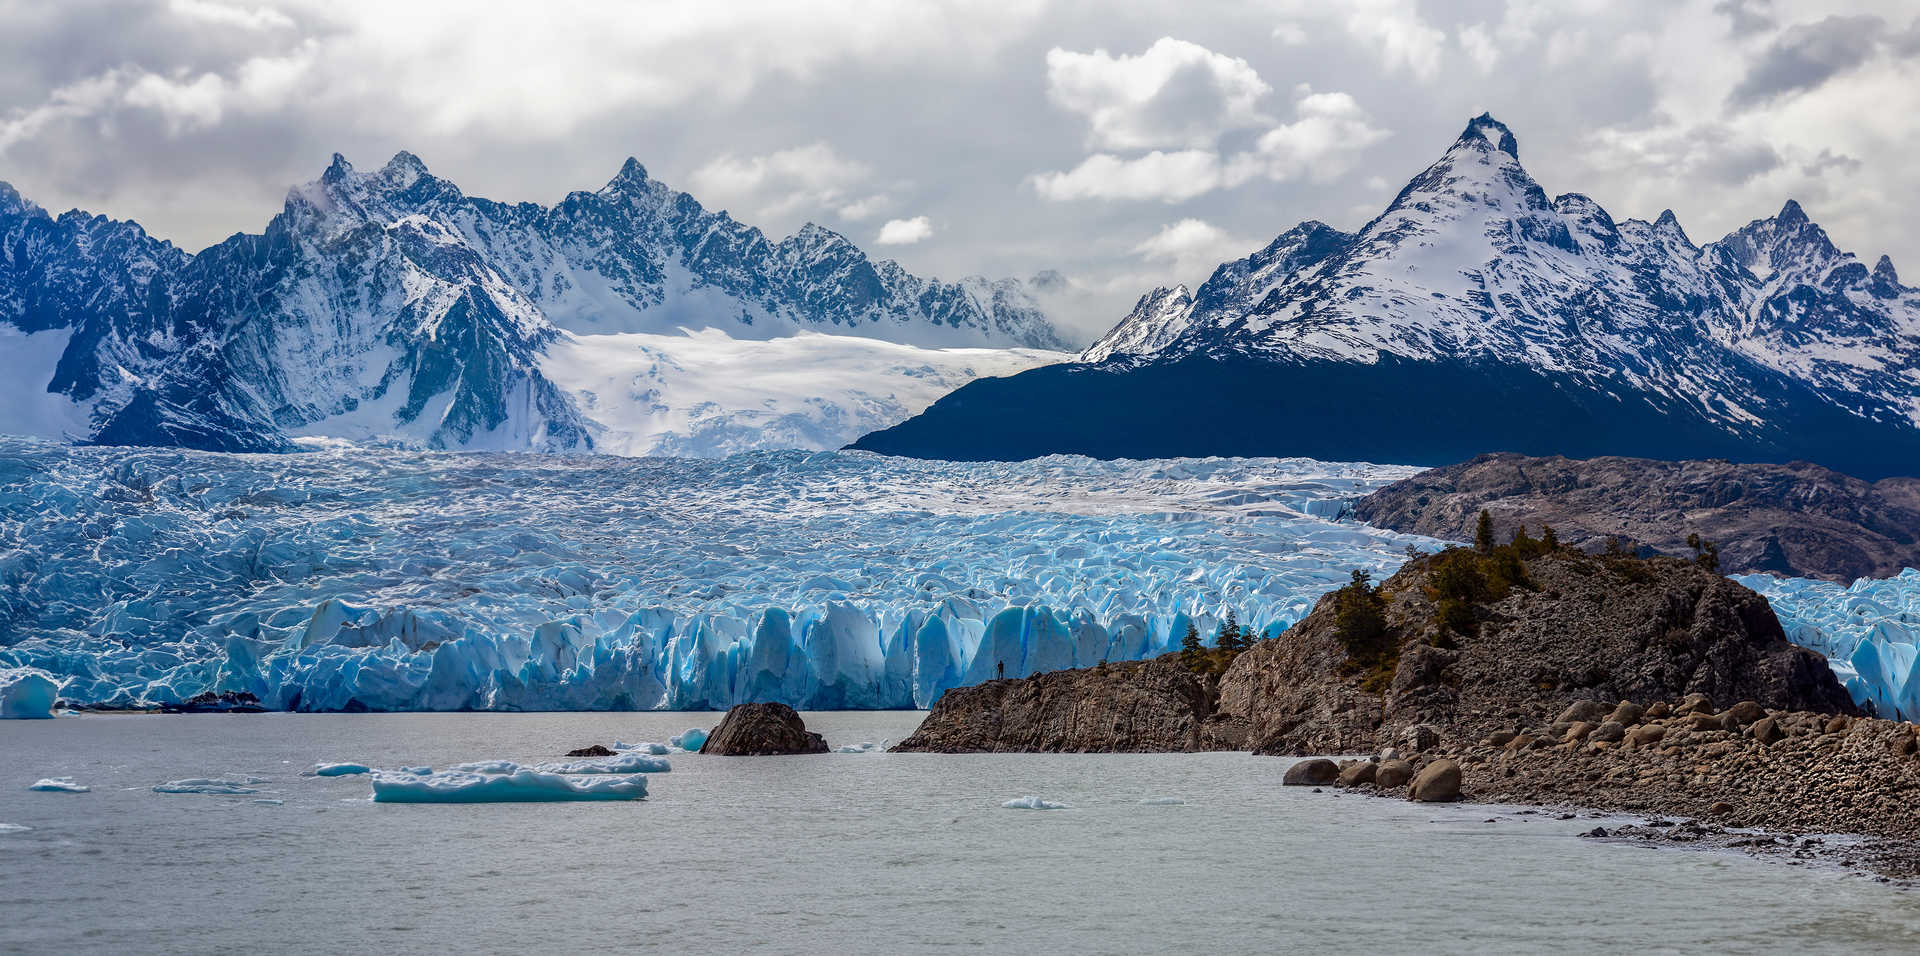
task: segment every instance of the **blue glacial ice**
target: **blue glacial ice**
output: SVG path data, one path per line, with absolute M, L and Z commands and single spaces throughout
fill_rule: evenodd
M 643 798 L 647 792 L 647 777 L 642 775 L 571 776 L 518 766 L 507 761 L 498 761 L 451 769 L 436 773 L 420 774 L 392 771 L 376 771 L 371 777 L 374 803 L 463 803 L 631 800 Z
M 59 692 L 59 685 L 55 676 L 37 668 L 25 667 L 0 667 L 0 719 L 39 719 L 50 718 Z M 6 659 L 0 656 L 0 663 Z
M 1043 810 L 1055 810 L 1070 809 L 1069 805 L 1059 802 L 1049 801 L 1033 795 L 1028 795 L 1003 802 L 1001 806 L 1008 809 Z
M 564 763 L 545 763 L 537 765 L 532 769 L 547 773 L 573 775 L 656 773 L 666 773 L 671 771 L 671 764 L 665 757 L 636 752 L 627 752 L 608 757 L 583 759 Z
M 1387 576 L 1415 549 L 1440 545 L 1341 519 L 1351 501 L 1416 469 L 1295 459 L 1197 459 L 1107 462 L 1067 456 L 1017 463 L 943 463 L 849 453 L 763 452 L 709 460 L 431 453 L 337 447 L 297 455 L 245 456 L 163 449 L 80 448 L 0 438 L 0 713 L 45 716 L 59 698 L 83 706 L 138 707 L 228 691 L 253 693 L 269 708 L 296 710 L 720 710 L 745 701 L 777 701 L 802 709 L 925 707 L 947 689 L 997 677 L 1157 655 L 1174 647 L 1190 622 L 1209 638 L 1228 610 L 1269 636 L 1289 626 L 1356 568 Z M 1915 651 L 1920 575 L 1846 588 L 1809 581 L 1744 578 L 1771 598 L 1794 639 L 1833 656 L 1854 694 L 1883 714 L 1920 712 Z
M 124 706 L 183 700 L 203 692 L 249 691 L 271 708 L 313 711 L 420 710 L 722 709 L 743 701 L 778 701 L 803 709 L 924 707 L 948 688 L 990 678 L 1160 654 L 1192 623 L 1209 636 L 1228 609 L 1269 634 L 1286 627 L 1357 566 L 1385 575 L 1427 540 L 1332 520 L 1351 500 L 1412 469 L 1283 459 L 1110 462 L 1061 457 L 1014 464 L 925 462 L 854 453 L 766 452 L 713 460 L 424 453 L 338 448 L 297 455 L 244 456 L 170 450 L 78 448 L 0 439 L 0 666 L 40 666 L 61 682 L 60 697 L 83 705 Z
M 261 792 L 254 785 L 263 782 L 260 778 L 248 776 L 232 776 L 228 777 L 194 778 L 173 781 L 153 786 L 152 792 L 162 794 L 247 795 Z
M 310 771 L 312 775 L 319 777 L 329 777 L 366 774 L 371 772 L 372 768 L 363 764 L 344 762 L 318 764 Z
M 1767 597 L 1792 642 L 1824 654 L 1857 703 L 1882 717 L 1910 720 L 1920 718 L 1920 570 L 1908 569 L 1889 579 L 1861 579 L 1848 586 L 1816 580 L 1755 575 L 1738 576 L 1734 579 Z
M 708 736 L 707 731 L 697 728 L 691 728 L 679 735 L 674 736 L 671 740 L 672 746 L 677 747 L 689 752 L 698 752 L 704 744 Z
M 91 791 L 90 786 L 79 784 L 70 776 L 50 778 L 43 778 L 30 785 L 27 790 L 37 792 L 86 793 Z

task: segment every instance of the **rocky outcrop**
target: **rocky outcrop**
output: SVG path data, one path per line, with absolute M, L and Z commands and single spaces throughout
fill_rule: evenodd
M 234 713 L 256 714 L 267 711 L 254 693 L 244 691 L 215 693 L 208 691 L 183 701 L 159 704 L 161 712 L 171 714 Z
M 1337 631 L 1336 598 L 1330 595 L 1282 637 L 1260 643 L 1240 656 L 1221 678 L 1216 720 L 1244 722 L 1256 752 L 1283 754 L 1363 753 L 1433 732 L 1439 741 L 1481 738 L 1525 717 L 1545 723 L 1580 701 L 1601 700 L 1643 705 L 1696 693 L 1717 708 L 1750 699 L 1770 708 L 1853 715 L 1857 711 L 1820 656 L 1789 643 L 1764 597 L 1692 562 L 1669 558 L 1606 558 L 1563 549 L 1525 560 L 1526 585 L 1468 609 L 1474 623 L 1466 632 L 1441 624 L 1431 582 L 1444 557 L 1427 555 L 1411 561 L 1378 589 L 1399 654 L 1380 690 L 1370 689 L 1352 667 Z M 1610 708 L 1564 721 L 1585 723 L 1589 734 L 1606 724 Z
M 1369 753 L 1391 745 L 1410 757 L 1526 723 L 1557 726 L 1556 738 L 1580 724 L 1579 738 L 1625 739 L 1628 714 L 1694 693 L 1709 711 L 1750 699 L 1767 708 L 1849 715 L 1858 712 L 1819 655 L 1790 644 L 1763 597 L 1692 562 L 1668 558 L 1603 557 L 1561 548 L 1524 561 L 1525 584 L 1465 608 L 1470 624 L 1443 625 L 1430 582 L 1446 556 L 1416 557 L 1377 589 L 1393 653 L 1375 666 L 1358 666 L 1338 634 L 1337 596 L 1328 595 L 1295 627 L 1240 654 L 1217 681 L 1182 667 L 1177 656 L 999 681 L 948 691 L 898 750 L 945 752 L 1078 752 L 1230 750 L 1310 756 Z
M 947 691 L 934 705 L 918 729 L 892 749 L 905 752 L 1165 752 L 1241 749 L 1246 739 L 1240 722 L 1213 719 L 1214 694 L 1208 678 L 1190 672 L 1172 655 L 1153 660 L 1107 664 L 1091 668 L 1043 673 L 1019 680 L 1004 679 Z
M 1729 573 L 1764 572 L 1848 582 L 1860 577 L 1886 577 L 1920 563 L 1920 478 L 1889 478 L 1871 483 L 1812 464 L 1737 464 L 1722 460 L 1671 461 L 1610 457 L 1583 460 L 1490 453 L 1456 465 L 1431 469 L 1383 488 L 1358 502 L 1354 513 L 1364 521 L 1398 531 L 1461 541 L 1472 540 L 1479 511 L 1488 509 L 1503 537 L 1523 524 L 1535 534 L 1550 524 L 1564 543 L 1598 551 L 1610 537 L 1664 554 L 1688 554 L 1687 535 L 1695 533 L 1720 545 L 1720 569 Z
M 757 756 L 828 753 L 828 746 L 820 734 L 807 731 L 801 718 L 790 706 L 778 703 L 747 703 L 731 708 L 701 746 L 699 753 L 727 756 Z

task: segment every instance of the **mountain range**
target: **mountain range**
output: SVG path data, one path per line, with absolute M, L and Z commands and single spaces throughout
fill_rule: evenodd
M 651 178 L 634 159 L 598 192 L 574 192 L 552 207 L 469 197 L 404 151 L 375 172 L 359 172 L 338 154 L 317 181 L 295 188 L 261 234 L 240 234 L 193 255 L 149 235 L 137 224 L 74 211 L 54 217 L 0 185 L 0 431 L 106 444 L 183 446 L 226 451 L 282 451 L 304 436 L 390 441 L 441 449 L 722 453 L 756 445 L 760 431 L 813 447 L 831 447 L 902 418 L 975 375 L 1007 372 L 1064 358 L 1058 333 L 1018 280 L 942 282 L 913 275 L 893 261 L 875 261 L 841 235 L 812 224 L 778 241 Z M 712 352 L 716 339 L 737 344 L 739 375 L 809 355 L 822 374 L 766 392 L 683 370 Z
M 1052 453 L 1134 458 L 1195 455 L 1277 455 L 1422 464 L 1458 461 L 1487 451 L 1767 461 L 1806 459 L 1867 478 L 1920 471 L 1920 292 L 1903 285 L 1885 256 L 1872 266 L 1837 248 L 1796 202 L 1703 246 L 1695 245 L 1669 210 L 1652 221 L 1615 219 L 1589 197 L 1570 193 L 1551 198 L 1520 164 L 1518 142 L 1504 124 L 1482 114 L 1376 218 L 1351 234 L 1314 221 L 1300 223 L 1245 259 L 1223 264 L 1198 289 L 1158 288 L 1074 362 L 973 382 L 898 426 L 862 438 L 854 447 L 914 456 L 959 459 L 1017 459 Z

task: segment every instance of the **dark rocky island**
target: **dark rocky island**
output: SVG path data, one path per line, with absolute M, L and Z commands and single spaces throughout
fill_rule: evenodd
M 790 706 L 778 703 L 747 703 L 731 708 L 701 746 L 699 753 L 727 756 L 759 756 L 828 753 L 828 746 L 820 734 L 807 731 L 801 718 Z
M 1722 460 L 1668 461 L 1613 457 L 1584 459 L 1489 453 L 1456 465 L 1432 469 L 1385 487 L 1358 502 L 1356 516 L 1379 527 L 1459 541 L 1471 540 L 1479 511 L 1487 508 L 1501 528 L 1552 526 L 1566 544 L 1598 550 L 1612 537 L 1664 554 L 1687 554 L 1686 536 L 1695 533 L 1720 545 L 1721 570 L 1731 573 L 1764 572 L 1848 582 L 1860 577 L 1886 577 L 1920 563 L 1920 479 L 1895 477 L 1869 483 L 1814 464 L 1737 464 Z
M 1253 643 L 1218 674 L 1193 670 L 1175 653 L 1147 662 L 1044 674 L 948 692 L 897 751 L 1182 751 L 1243 749 L 1270 755 L 1360 756 L 1333 764 L 1303 764 L 1295 782 L 1422 799 L 1558 805 L 1697 817 L 1719 826 L 1867 835 L 1884 848 L 1859 851 L 1860 865 L 1903 877 L 1920 871 L 1911 842 L 1920 836 L 1920 740 L 1914 725 L 1861 715 L 1819 655 L 1789 643 L 1764 598 L 1691 560 L 1582 552 L 1527 540 L 1482 552 L 1461 548 L 1415 559 L 1378 587 L 1360 580 L 1323 598 L 1309 616 L 1278 638 Z

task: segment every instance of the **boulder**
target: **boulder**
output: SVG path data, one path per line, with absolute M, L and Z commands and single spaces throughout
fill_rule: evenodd
M 1390 759 L 1381 761 L 1376 770 L 1374 780 L 1376 786 L 1387 789 L 1398 787 L 1406 784 L 1414 777 L 1414 768 L 1409 761 L 1402 759 Z
M 1418 752 L 1430 750 L 1440 745 L 1440 735 L 1436 729 L 1426 724 L 1416 724 L 1405 729 L 1400 738 L 1400 746 L 1411 752 Z
M 1752 726 L 1752 735 L 1755 740 L 1763 744 L 1772 745 L 1787 736 L 1774 718 L 1770 716 L 1754 722 Z
M 1338 785 L 1344 787 L 1351 787 L 1375 782 L 1378 765 L 1371 761 L 1357 761 L 1341 769 L 1337 781 Z
M 1598 701 L 1590 700 L 1581 700 L 1567 707 L 1560 715 L 1559 721 L 1570 723 L 1587 722 L 1596 724 L 1608 716 L 1609 709 Z
M 1574 743 L 1584 741 L 1595 730 L 1596 724 L 1583 720 L 1574 722 L 1565 733 L 1562 738 L 1563 742 Z
M 1646 710 L 1639 705 L 1630 701 L 1621 701 L 1607 717 L 1606 720 L 1630 727 L 1640 723 L 1645 717 Z
M 1593 730 L 1588 739 L 1593 742 L 1606 743 L 1616 743 L 1624 739 L 1626 731 L 1625 725 L 1615 721 L 1606 721 Z
M 1758 702 L 1751 700 L 1743 700 L 1730 707 L 1726 714 L 1734 724 L 1727 729 L 1734 729 L 1743 728 L 1765 717 L 1767 711 Z
M 1836 715 L 1827 721 L 1824 727 L 1824 732 L 1828 734 L 1843 733 L 1851 727 L 1851 720 L 1845 715 Z
M 1674 713 L 1681 715 L 1698 714 L 1710 714 L 1714 711 L 1711 699 L 1707 694 L 1696 692 L 1686 695 L 1674 709 Z
M 1655 720 L 1664 719 L 1670 716 L 1672 712 L 1671 708 L 1665 701 L 1656 701 L 1645 709 L 1642 715 L 1642 720 Z
M 1321 786 L 1333 783 L 1337 780 L 1340 774 L 1339 768 L 1332 760 L 1323 758 L 1311 758 L 1298 761 L 1289 767 L 1285 772 L 1282 783 L 1286 786 Z
M 1409 788 L 1408 799 L 1421 802 L 1448 802 L 1458 800 L 1461 795 L 1462 772 L 1458 764 L 1451 760 L 1441 759 L 1429 763 L 1416 774 Z
M 1661 742 L 1666 735 L 1667 730 L 1664 726 L 1653 724 L 1642 724 L 1631 729 L 1625 736 L 1625 742 L 1635 747 L 1646 747 L 1655 745 Z
M 788 705 L 777 703 L 748 703 L 731 708 L 700 748 L 700 753 L 728 756 L 755 756 L 828 753 L 828 746 L 821 735 L 807 731 L 799 715 Z

